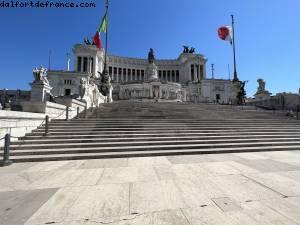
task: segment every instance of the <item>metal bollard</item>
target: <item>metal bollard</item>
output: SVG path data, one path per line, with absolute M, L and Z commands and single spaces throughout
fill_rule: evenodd
M 49 129 L 49 117 L 50 116 L 46 115 L 45 122 L 45 136 L 47 136 Z
M 11 137 L 10 134 L 6 134 L 5 137 L 4 153 L 3 158 L 3 163 L 2 161 L 1 166 L 8 166 L 12 164 L 12 162 L 13 161 L 9 160 L 9 155 L 10 141 Z
M 84 115 L 86 119 L 87 117 L 87 106 L 85 106 L 85 108 Z
M 77 107 L 77 114 L 76 118 L 79 119 L 79 107 Z
M 66 106 L 66 121 L 68 121 L 69 117 L 69 106 Z

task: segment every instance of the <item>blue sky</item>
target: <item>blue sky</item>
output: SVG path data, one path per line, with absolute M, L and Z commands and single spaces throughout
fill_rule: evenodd
M 224 25 L 230 25 L 230 14 L 235 14 L 236 20 L 237 69 L 240 80 L 249 80 L 246 88 L 248 97 L 256 92 L 258 78 L 265 79 L 267 89 L 274 94 L 278 92 L 297 92 L 300 87 L 300 0 L 228 0 L 224 1 L 216 0 L 205 1 L 201 0 L 111 0 L 109 20 L 109 53 L 116 55 L 145 58 L 150 47 L 154 48 L 156 58 L 177 58 L 182 50 L 182 45 L 187 45 L 195 47 L 198 53 L 204 54 L 208 59 L 207 73 L 210 78 L 210 64 L 214 62 L 216 78 L 228 78 L 228 63 L 233 71 L 232 59 L 232 51 L 229 44 L 218 39 L 217 34 L 218 27 Z M 72 51 L 72 46 L 76 43 L 80 43 L 86 35 L 90 37 L 95 33 L 104 13 L 104 0 L 82 0 L 81 2 L 96 2 L 96 8 L 66 8 L 62 9 L 46 8 L 27 9 L 23 8 L 0 8 L 0 89 L 30 89 L 28 84 L 32 79 L 32 68 L 41 65 L 48 66 L 48 56 L 50 48 L 52 52 L 51 69 L 66 69 L 66 53 Z M 76 0 L 69 0 L 69 2 L 80 2 Z

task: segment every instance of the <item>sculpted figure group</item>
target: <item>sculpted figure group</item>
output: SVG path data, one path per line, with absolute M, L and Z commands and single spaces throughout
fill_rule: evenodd
M 193 47 L 190 48 L 189 46 L 183 46 L 184 50 L 183 49 L 183 53 L 188 53 L 192 54 L 195 53 L 195 48 Z

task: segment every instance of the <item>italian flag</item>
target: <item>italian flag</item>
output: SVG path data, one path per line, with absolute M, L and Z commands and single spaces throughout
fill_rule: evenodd
M 229 41 L 230 43 L 231 45 L 232 43 L 232 39 L 233 41 L 232 37 L 233 37 L 232 31 L 232 27 L 230 26 L 223 26 L 218 29 L 218 34 L 219 38 L 225 41 Z
M 102 20 L 101 24 L 96 32 L 96 33 L 93 38 L 93 41 L 95 45 L 96 45 L 98 49 L 101 49 L 102 47 L 101 39 L 100 37 L 100 33 L 102 32 L 106 33 L 107 31 L 107 16 L 106 13 Z

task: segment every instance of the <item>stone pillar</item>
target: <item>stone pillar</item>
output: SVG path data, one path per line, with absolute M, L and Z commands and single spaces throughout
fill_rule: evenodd
M 197 66 L 198 65 L 194 64 L 194 81 L 197 82 L 198 82 L 197 73 Z
M 193 75 L 191 71 L 192 65 L 190 65 L 189 68 L 189 77 L 192 82 L 193 80 Z
M 84 61 L 84 57 L 80 57 L 82 58 L 81 61 L 81 71 L 80 72 L 84 71 L 83 70 Z

